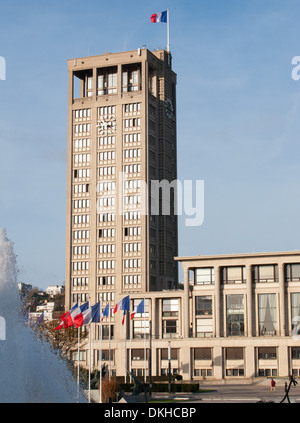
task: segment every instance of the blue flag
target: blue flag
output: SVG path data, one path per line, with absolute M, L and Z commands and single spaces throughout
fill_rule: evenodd
M 133 319 L 135 314 L 138 313 L 144 313 L 144 298 L 133 311 L 131 314 L 131 320 Z
M 109 303 L 108 303 L 105 308 L 103 312 L 101 317 L 101 321 L 102 321 L 104 317 L 108 317 L 109 315 Z

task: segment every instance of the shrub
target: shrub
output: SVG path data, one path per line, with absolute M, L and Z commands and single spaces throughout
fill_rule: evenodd
M 102 381 L 102 402 L 104 403 L 108 402 L 109 397 L 112 401 L 116 401 L 117 397 L 116 393 L 119 392 L 119 385 L 116 379 L 117 378 L 111 378 L 110 381 L 107 375 Z

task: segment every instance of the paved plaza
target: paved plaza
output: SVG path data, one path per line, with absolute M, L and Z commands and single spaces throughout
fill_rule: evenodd
M 269 402 L 280 403 L 283 399 L 285 395 L 285 390 L 284 383 L 281 383 L 276 386 L 276 391 L 270 392 L 270 381 L 265 381 L 267 383 L 250 385 L 214 385 L 200 386 L 204 390 L 206 389 L 210 392 L 201 392 L 192 394 L 184 393 L 172 394 L 171 398 L 168 394 L 153 394 L 153 399 L 160 400 L 170 398 L 182 402 L 189 401 L 193 402 L 210 403 L 256 403 L 260 401 L 265 402 Z M 289 399 L 291 403 L 300 403 L 300 386 L 298 385 L 295 387 L 291 387 L 289 393 Z M 285 399 L 284 403 L 288 403 L 288 399 Z

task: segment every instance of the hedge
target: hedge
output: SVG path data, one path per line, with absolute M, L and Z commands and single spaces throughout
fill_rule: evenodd
M 152 382 L 168 382 L 169 380 L 169 376 L 167 375 L 163 375 L 165 376 L 152 376 Z M 171 375 L 172 383 L 173 383 L 177 381 L 181 381 L 182 379 L 182 375 Z M 116 380 L 120 383 L 124 383 L 124 376 L 116 376 Z M 144 377 L 142 376 L 136 376 L 137 379 L 142 383 L 144 383 Z M 127 379 L 131 376 L 127 375 Z M 147 378 L 148 380 L 148 377 Z
M 172 393 L 179 392 L 198 392 L 199 390 L 199 384 L 197 383 L 188 383 L 190 384 L 183 383 L 179 383 L 177 384 L 171 383 Z M 153 383 L 152 386 L 152 392 L 168 392 L 169 388 L 169 387 L 168 383 Z M 124 392 L 132 392 L 134 388 L 134 384 L 126 383 L 128 384 L 120 383 L 119 385 L 119 389 Z M 145 386 L 147 391 L 149 390 L 149 386 L 147 383 Z

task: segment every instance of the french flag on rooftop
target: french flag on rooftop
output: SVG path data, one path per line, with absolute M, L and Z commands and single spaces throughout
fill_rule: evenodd
M 100 321 L 100 302 L 99 302 L 94 305 L 83 311 L 75 316 L 74 319 L 75 327 L 77 328 L 82 326 L 87 325 L 93 322 L 94 323 L 99 323 Z
M 144 298 L 133 311 L 131 314 L 131 320 L 133 319 L 136 313 L 144 313 Z
M 122 325 L 124 325 L 124 323 L 126 311 L 127 309 L 128 311 L 130 310 L 130 306 L 129 295 L 125 297 L 117 303 L 113 311 L 113 313 L 114 315 L 117 311 L 122 310 L 124 311 L 122 321 Z
M 162 11 L 164 12 L 155 13 L 151 15 L 151 19 L 150 17 L 152 23 L 158 23 L 160 22 L 167 23 L 167 11 Z

